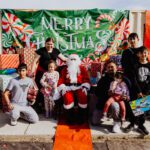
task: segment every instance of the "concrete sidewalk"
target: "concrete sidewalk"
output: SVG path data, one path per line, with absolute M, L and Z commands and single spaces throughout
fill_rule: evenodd
M 46 119 L 44 116 L 40 115 L 40 121 L 36 124 L 31 124 L 21 119 L 19 119 L 18 123 L 16 126 L 12 126 L 10 125 L 10 121 L 7 115 L 1 112 L 0 113 L 0 141 L 11 141 L 18 142 L 16 141 L 23 142 L 53 142 L 54 137 L 57 125 L 57 121 L 52 119 Z M 119 134 L 113 133 L 111 132 L 112 126 L 112 120 L 111 120 L 109 121 L 108 121 L 104 124 L 98 126 L 94 126 L 90 125 L 92 138 L 93 142 L 98 142 L 99 140 L 118 139 L 126 139 L 133 138 L 150 139 L 150 135 L 146 136 L 143 136 L 136 131 L 136 130 L 129 133 L 123 133 L 123 132 Z M 145 125 L 150 132 L 150 121 L 146 121 Z M 125 126 L 129 124 L 127 121 L 125 124 Z

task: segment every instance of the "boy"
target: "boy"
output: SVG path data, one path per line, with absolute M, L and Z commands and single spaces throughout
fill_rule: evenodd
M 132 100 L 136 98 L 135 97 L 136 93 L 132 84 L 134 82 L 135 76 L 135 66 L 138 62 L 137 56 L 136 55 L 138 48 L 139 38 L 137 34 L 138 33 L 131 33 L 128 38 L 128 39 L 129 48 L 128 49 L 123 51 L 121 62 L 122 68 L 123 68 L 124 76 L 129 80 L 127 85 L 128 85 L 129 90 L 130 94 L 130 96 Z M 125 102 L 126 106 L 126 115 L 130 122 L 132 122 L 134 119 L 133 113 L 132 112 L 130 106 L 128 102 Z M 132 130 L 133 129 L 133 125 L 131 124 L 129 124 L 128 128 L 127 126 L 128 131 Z M 132 115 L 133 117 L 131 117 Z
M 148 49 L 143 46 L 142 46 L 138 48 L 137 53 L 138 62 L 135 66 L 135 76 L 134 80 L 133 85 L 136 95 L 135 94 L 135 99 L 146 96 L 146 95 L 150 95 L 150 63 L 148 61 Z M 149 134 L 149 133 L 145 127 L 144 126 L 145 119 L 144 115 L 141 115 L 137 117 L 134 117 L 132 113 L 132 115 L 130 121 L 131 122 L 130 126 L 134 127 L 135 122 L 136 122 L 138 126 L 138 130 L 144 134 L 146 135 Z
M 128 38 L 129 47 L 128 49 L 123 51 L 122 57 L 121 61 L 122 67 L 124 71 L 125 76 L 131 80 L 132 80 L 132 78 L 134 74 L 134 67 L 136 62 L 137 64 L 137 58 L 136 54 L 138 46 L 139 39 L 137 33 L 131 33 Z
M 17 121 L 19 118 L 21 113 L 22 115 L 23 113 L 23 118 L 32 123 L 34 123 L 38 122 L 39 118 L 37 114 L 32 107 L 28 105 L 27 94 L 29 87 L 34 86 L 32 79 L 31 79 L 26 76 L 27 74 L 27 65 L 23 63 L 18 66 L 18 72 L 19 76 L 17 78 L 13 79 L 11 79 L 4 93 L 4 98 L 6 102 L 9 112 L 9 113 L 11 120 L 11 125 L 15 126 L 16 124 L 17 126 Z M 10 96 L 11 94 L 11 98 L 10 100 Z

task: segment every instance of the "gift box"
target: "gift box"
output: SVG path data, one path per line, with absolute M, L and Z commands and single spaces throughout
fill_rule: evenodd
M 0 89 L 2 92 L 5 91 L 6 88 L 8 84 L 11 79 L 16 77 L 19 75 L 15 73 L 16 74 L 8 75 L 0 75 Z
M 91 77 L 97 77 L 97 72 L 100 72 L 101 74 L 101 63 L 99 62 L 94 62 L 96 63 L 91 63 Z
M 0 54 L 0 69 L 15 68 L 17 68 L 19 64 L 19 55 L 17 54 Z
M 33 62 L 34 60 L 35 52 L 35 48 L 19 48 L 21 49 L 17 49 L 17 53 L 19 54 L 20 63 L 24 63 L 27 64 L 28 70 L 29 71 L 31 71 Z
M 35 102 L 38 92 L 38 88 L 34 80 L 33 79 L 34 86 L 33 87 L 29 87 L 27 95 L 27 100 L 28 98 L 29 105 L 33 105 Z

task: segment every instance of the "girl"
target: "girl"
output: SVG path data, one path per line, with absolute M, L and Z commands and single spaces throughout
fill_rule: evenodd
M 125 121 L 126 111 L 125 105 L 123 100 L 129 100 L 129 91 L 126 84 L 123 80 L 123 73 L 119 72 L 118 71 L 115 75 L 115 80 L 111 82 L 109 91 L 111 96 L 107 101 L 104 107 L 103 112 L 103 116 L 101 120 L 101 121 L 105 121 L 107 118 L 107 113 L 110 105 L 115 101 L 119 103 L 121 111 L 121 119 L 122 123 Z
M 44 73 L 40 81 L 40 82 L 43 87 L 41 90 L 42 94 L 43 92 L 44 98 L 45 110 L 45 114 L 46 118 L 51 117 L 52 117 L 53 107 L 54 109 L 54 104 L 55 96 L 57 92 L 57 83 L 59 78 L 59 74 L 56 70 L 55 72 L 56 67 L 56 63 L 52 60 L 51 60 L 48 65 L 48 71 Z

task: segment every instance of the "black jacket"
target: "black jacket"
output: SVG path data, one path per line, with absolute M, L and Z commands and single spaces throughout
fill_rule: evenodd
M 110 83 L 115 79 L 113 77 L 107 74 L 104 74 L 106 75 L 102 77 L 99 81 L 97 85 L 97 87 L 95 93 L 98 98 L 98 103 L 96 107 L 98 108 L 96 109 L 103 109 L 105 104 L 108 99 L 109 98 L 108 93 L 110 87 Z
M 131 80 L 132 80 L 132 78 L 135 74 L 135 65 L 136 65 L 138 61 L 137 58 L 136 53 L 138 49 L 136 48 L 130 48 L 126 50 L 125 50 L 122 55 L 121 64 L 124 71 L 125 76 Z

